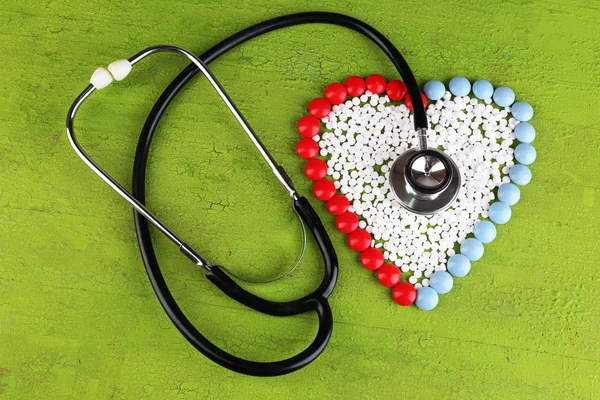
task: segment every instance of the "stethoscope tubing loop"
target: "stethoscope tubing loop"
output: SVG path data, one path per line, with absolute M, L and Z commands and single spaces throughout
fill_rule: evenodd
M 324 278 L 317 290 L 310 294 L 310 299 L 302 301 L 301 309 L 314 302 L 319 305 L 316 309 L 320 321 L 319 332 L 310 346 L 299 354 L 287 360 L 268 363 L 257 363 L 242 360 L 216 347 L 194 328 L 194 333 L 184 333 L 180 327 L 191 325 L 183 313 L 177 314 L 178 318 L 171 318 L 175 325 L 198 350 L 214 361 L 226 368 L 249 375 L 262 376 L 281 375 L 294 371 L 311 362 L 323 351 L 329 340 L 333 323 L 333 319 L 327 299 L 335 287 L 338 272 L 337 259 L 329 238 L 318 217 L 304 198 L 300 197 L 293 203 L 306 217 L 305 221 L 310 228 L 324 257 L 326 266 Z M 367 37 L 382 49 L 400 73 L 405 83 L 414 107 L 414 123 L 416 131 L 425 135 L 428 127 L 427 118 L 418 85 L 408 65 L 400 53 L 387 38 L 370 26 L 354 18 L 339 14 L 323 12 L 308 12 L 283 16 L 260 23 L 245 29 L 218 43 L 199 57 L 206 65 L 248 40 L 269 32 L 286 27 L 309 23 L 328 23 L 349 28 Z M 194 65 L 189 65 L 172 81 L 161 95 L 150 112 L 139 138 L 133 169 L 133 193 L 141 202 L 145 201 L 145 183 L 146 169 L 151 142 L 159 122 L 171 102 L 181 90 L 199 71 Z M 150 235 L 148 223 L 143 216 L 134 211 L 134 220 L 140 248 L 151 283 L 155 275 L 162 277 Z M 163 289 L 155 287 L 159 300 L 169 316 L 175 315 L 168 310 L 180 310 L 175 300 L 161 296 L 162 291 L 170 293 L 165 285 Z M 315 231 L 322 231 L 323 235 L 315 236 Z M 308 207 L 303 206 L 300 202 L 306 202 Z M 314 222 L 312 228 L 307 220 Z M 328 274 L 328 265 L 332 267 Z
M 206 65 L 237 46 L 255 37 L 280 28 L 309 23 L 328 23 L 349 28 L 367 37 L 382 49 L 397 69 L 405 83 L 414 107 L 414 128 L 421 136 L 428 129 L 427 119 L 418 85 L 408 65 L 400 53 L 386 37 L 367 24 L 354 18 L 339 14 L 322 12 L 308 12 L 288 15 L 272 19 L 242 30 L 214 46 L 198 58 L 192 53 L 176 46 L 164 45 L 150 47 L 128 59 L 131 66 L 153 53 L 165 51 L 177 52 L 187 57 L 191 62 L 164 91 L 152 109 L 141 132 L 134 161 L 132 189 L 130 193 L 93 161 L 77 142 L 73 127 L 74 118 L 79 107 L 95 90 L 93 85 L 86 87 L 71 106 L 67 118 L 67 133 L 71 144 L 80 158 L 113 189 L 134 207 L 134 220 L 141 254 L 150 282 L 165 312 L 182 335 L 199 351 L 215 362 L 234 371 L 254 376 L 277 376 L 295 371 L 311 363 L 322 353 L 330 339 L 333 327 L 333 316 L 327 299 L 334 289 L 338 274 L 338 259 L 326 231 L 317 215 L 306 199 L 298 195 L 290 178 L 282 167 L 278 165 Z M 210 264 L 192 247 L 181 239 L 145 207 L 145 185 L 146 169 L 150 145 L 160 119 L 175 96 L 198 72 L 202 73 L 216 90 L 293 200 L 293 207 L 310 230 L 321 252 L 324 262 L 324 273 L 322 282 L 313 292 L 299 299 L 285 302 L 275 302 L 261 298 L 242 288 L 219 267 Z M 262 313 L 278 316 L 291 316 L 314 310 L 317 314 L 319 322 L 318 332 L 309 346 L 299 353 L 284 360 L 271 362 L 254 362 L 237 357 L 217 347 L 199 332 L 182 311 L 173 297 L 161 272 L 151 239 L 149 222 L 176 244 L 185 255 L 197 264 L 206 268 L 207 278 L 224 293 L 238 302 Z M 426 138 L 420 136 L 420 140 L 426 147 Z

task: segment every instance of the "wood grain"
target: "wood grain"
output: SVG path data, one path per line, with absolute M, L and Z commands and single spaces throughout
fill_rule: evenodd
M 0 6 L 0 225 L 0 399 L 114 399 L 223 398 L 274 399 L 371 398 L 600 399 L 600 313 L 598 267 L 600 212 L 600 113 L 600 7 L 595 0 L 503 1 L 420 0 L 366 2 L 355 0 L 322 2 L 153 0 L 122 2 L 103 0 L 85 2 L 4 0 Z M 331 299 L 335 320 L 334 335 L 326 352 L 312 365 L 289 376 L 266 380 L 241 376 L 218 367 L 193 350 L 171 324 L 154 297 L 139 256 L 129 207 L 76 158 L 63 132 L 66 111 L 95 68 L 157 43 L 174 43 L 199 53 L 227 36 L 254 23 L 283 14 L 308 10 L 344 12 L 374 25 L 402 50 L 421 83 L 461 75 L 507 85 L 535 107 L 537 161 L 532 167 L 534 178 L 507 223 L 468 277 L 458 281 L 433 312 L 398 307 L 334 229 L 333 218 L 309 196 L 329 230 L 341 263 L 340 281 Z M 196 80 L 175 100 L 161 124 L 149 164 L 149 206 L 209 259 L 242 274 L 269 277 L 287 269 L 301 249 L 289 202 L 252 146 L 205 81 Z M 357 74 L 381 73 L 392 79 L 397 75 L 383 54 L 365 39 L 341 28 L 317 25 L 286 29 L 254 40 L 214 63 L 213 69 L 278 161 L 286 168 L 303 194 L 311 193 L 294 148 L 298 137 L 294 127 L 310 99 L 320 95 L 326 84 Z M 313 314 L 281 319 L 256 314 L 223 296 L 158 233 L 155 242 L 169 284 L 188 313 L 210 339 L 241 357 L 274 361 L 300 351 L 317 331 Z M 127 80 L 94 95 L 83 107 L 76 123 L 81 141 L 95 159 L 128 188 L 137 135 L 154 101 L 186 61 L 162 54 L 142 63 Z M 292 299 L 316 286 L 321 275 L 321 259 L 312 245 L 304 262 L 291 278 L 251 290 L 273 299 Z

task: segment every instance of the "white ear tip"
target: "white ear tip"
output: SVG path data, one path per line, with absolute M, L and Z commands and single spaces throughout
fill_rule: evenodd
M 108 67 L 108 69 L 114 78 L 115 80 L 119 81 L 123 79 L 130 73 L 132 69 L 132 65 L 129 61 L 125 59 L 120 59 L 122 60 L 117 60 L 111 63 Z
M 90 79 L 90 83 L 97 89 L 102 89 L 106 87 L 113 81 L 113 77 L 109 71 L 105 68 L 101 67 L 96 69 L 92 75 Z

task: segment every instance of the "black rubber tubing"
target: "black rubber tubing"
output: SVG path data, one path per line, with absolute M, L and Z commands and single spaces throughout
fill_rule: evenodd
M 186 317 L 174 299 L 162 275 L 154 249 L 147 220 L 135 210 L 134 219 L 141 254 L 151 283 L 160 303 L 175 326 L 192 345 L 208 358 L 226 368 L 240 373 L 257 376 L 274 376 L 286 374 L 300 369 L 316 359 L 324 350 L 331 336 L 333 320 L 327 299 L 336 284 L 338 268 L 336 256 L 328 236 L 318 217 L 306 199 L 300 198 L 294 202 L 294 207 L 305 221 L 313 234 L 324 258 L 325 266 L 324 280 L 314 292 L 300 299 L 289 302 L 272 302 L 258 297 L 243 289 L 215 265 L 207 274 L 208 279 L 226 294 L 241 303 L 266 314 L 282 316 L 293 315 L 315 309 L 319 319 L 319 329 L 312 344 L 299 354 L 285 360 L 272 362 L 257 362 L 245 360 L 227 353 L 206 339 Z M 199 57 L 206 65 L 248 40 L 280 28 L 309 23 L 324 23 L 346 27 L 362 34 L 379 46 L 393 63 L 405 83 L 414 107 L 414 121 L 415 129 L 427 127 L 427 119 L 419 88 L 408 65 L 400 53 L 386 37 L 367 24 L 354 18 L 339 14 L 322 12 L 306 12 L 279 17 L 254 25 L 235 34 L 219 43 Z M 170 103 L 180 91 L 199 71 L 194 64 L 190 64 L 174 79 L 160 96 L 147 118 L 139 138 L 134 162 L 132 192 L 139 201 L 145 204 L 145 186 L 147 161 L 152 140 L 159 122 Z

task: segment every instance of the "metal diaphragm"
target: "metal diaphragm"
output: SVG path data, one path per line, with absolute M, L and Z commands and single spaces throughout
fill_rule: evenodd
M 460 189 L 461 181 L 459 170 L 453 160 L 440 150 L 430 148 L 422 150 L 415 148 L 403 153 L 396 159 L 390 169 L 389 180 L 391 192 L 402 207 L 416 214 L 431 215 L 442 211 L 449 207 L 456 198 Z

